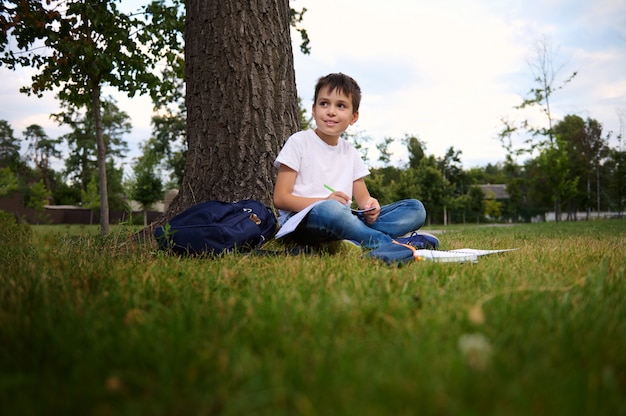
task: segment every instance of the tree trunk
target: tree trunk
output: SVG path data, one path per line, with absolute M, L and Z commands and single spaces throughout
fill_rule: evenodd
M 94 80 L 92 83 L 92 101 L 95 121 L 97 145 L 97 157 L 99 172 L 100 202 L 100 226 L 102 235 L 107 235 L 109 232 L 109 215 L 108 194 L 106 168 L 106 149 L 103 134 L 103 127 L 101 114 L 100 91 L 100 83 Z
M 288 0 L 246 1 L 224 0 L 220 1 L 188 0 L 186 4 L 185 63 L 188 150 L 185 167 L 185 174 L 180 192 L 165 214 L 164 220 L 194 204 L 211 199 L 234 201 L 241 199 L 257 199 L 269 206 L 271 202 L 275 173 L 273 161 L 287 137 L 298 130 L 298 108 L 290 33 Z
M 591 187 L 590 178 L 588 174 L 587 176 L 587 192 L 586 211 L 586 220 L 589 221 L 590 219 L 591 210 L 590 206 L 591 200 Z
M 555 216 L 555 222 L 561 222 L 561 204 L 560 199 L 557 199 L 554 204 Z
M 600 216 L 601 205 L 600 204 L 600 176 L 599 163 L 596 163 L 596 201 L 597 205 L 596 210 L 597 208 L 597 214 L 596 218 L 599 218 Z

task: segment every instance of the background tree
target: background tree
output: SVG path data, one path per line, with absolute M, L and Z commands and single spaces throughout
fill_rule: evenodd
M 50 191 L 46 187 L 42 179 L 30 185 L 27 190 L 24 201 L 26 207 L 35 209 L 37 212 L 36 218 L 38 223 L 44 219 L 44 211 L 45 205 L 49 204 L 50 195 Z
M 34 176 L 25 159 L 23 159 L 20 153 L 21 146 L 19 139 L 15 137 L 13 129 L 8 122 L 4 120 L 0 120 L 0 169 L 1 181 L 4 195 L 0 196 L 5 196 L 15 192 L 27 193 L 29 186 L 29 181 L 35 180 Z
M 434 222 L 443 223 L 443 208 L 446 201 L 446 196 L 450 194 L 451 188 L 449 182 L 445 181 L 434 154 L 421 159 L 419 166 L 415 169 L 417 181 L 419 184 L 419 192 L 407 194 L 406 197 L 413 198 L 418 197 L 425 206 L 427 211 L 427 223 L 430 224 Z
M 166 218 L 198 202 L 211 199 L 232 200 L 251 198 L 270 204 L 275 174 L 272 164 L 285 139 L 299 128 L 297 98 L 290 33 L 290 10 L 288 0 L 257 2 L 187 0 L 186 6 L 185 45 L 185 66 L 188 150 L 182 187 L 177 197 L 169 207 Z
M 572 199 L 569 210 L 572 214 L 582 208 L 586 211 L 587 220 L 590 218 L 590 212 L 595 202 L 599 200 L 599 185 L 600 161 L 609 153 L 605 140 L 602 136 L 602 125 L 596 120 L 589 118 L 585 120 L 576 115 L 567 115 L 553 127 L 555 134 L 564 142 L 570 161 L 571 176 L 579 178 L 577 197 Z M 597 202 L 596 207 L 597 211 L 601 210 Z M 592 194 L 595 187 L 596 199 Z
M 453 206 L 455 210 L 459 215 L 460 220 L 459 221 L 463 224 L 465 224 L 467 219 L 466 215 L 470 206 L 469 189 L 468 187 L 468 192 L 464 194 L 457 196 L 453 201 Z
M 626 109 L 619 109 L 616 111 L 619 119 L 619 130 L 617 134 L 618 147 L 614 149 L 609 149 L 609 159 L 607 165 L 608 172 L 610 180 L 608 188 L 611 202 L 610 206 L 618 211 L 618 215 L 621 219 L 626 201 L 626 152 L 624 146 L 624 133 L 626 122 Z
M 392 196 L 397 200 L 415 198 L 416 195 L 424 195 L 424 200 L 425 199 L 430 199 L 424 194 L 425 192 L 422 186 L 423 181 L 419 174 L 424 174 L 424 172 L 417 169 L 405 169 L 400 171 L 397 178 L 397 182 L 393 181 L 391 186 Z
M 142 146 L 143 155 L 137 159 L 134 168 L 134 177 L 131 181 L 130 186 L 130 194 L 133 199 L 141 204 L 143 213 L 143 222 L 144 226 L 148 226 L 147 217 L 147 213 L 150 206 L 163 198 L 163 186 L 162 181 L 155 168 L 159 164 L 150 151 L 150 141 Z
M 103 86 L 109 85 L 132 96 L 138 92 L 145 92 L 160 82 L 153 69 L 159 57 L 145 52 L 152 43 L 152 32 L 140 30 L 145 27 L 144 21 L 119 12 L 115 1 L 89 0 L 64 1 L 8 0 L 3 2 L 1 17 L 0 45 L 5 53 L 0 61 L 12 70 L 18 66 L 32 67 L 41 71 L 32 77 L 32 85 L 21 88 L 23 92 L 40 95 L 47 90 L 58 90 L 58 96 L 62 103 L 77 109 L 90 106 L 93 115 L 97 145 L 100 196 L 101 232 L 106 235 L 109 230 L 109 216 L 106 169 L 106 151 L 101 114 L 101 93 Z M 9 36 L 16 38 L 16 50 L 7 49 Z
M 554 123 L 551 105 L 552 95 L 570 82 L 578 73 L 574 72 L 559 85 L 556 84 L 563 65 L 556 63 L 556 53 L 549 38 L 545 36 L 536 42 L 534 58 L 529 61 L 529 65 L 536 84 L 536 87 L 530 89 L 526 97 L 520 105 L 515 108 L 519 109 L 523 109 L 531 107 L 539 107 L 540 111 L 544 114 L 548 123 L 548 127 L 535 127 L 527 119 L 523 123 L 523 129 L 529 132 L 534 136 L 540 135 L 548 138 L 547 142 L 542 141 L 537 144 L 530 145 L 532 150 L 537 145 L 541 147 L 546 144 L 553 145 L 554 139 L 553 125 Z
M 308 9 L 304 8 L 299 11 L 294 9 L 290 9 L 290 23 L 293 28 L 300 34 L 301 40 L 300 47 L 300 51 L 304 54 L 310 54 L 310 40 L 307 32 L 305 28 L 301 24 L 304 19 L 304 15 Z
M 17 138 L 15 137 L 13 129 L 6 120 L 0 120 L 0 168 L 9 168 L 12 172 L 17 173 L 21 165 L 20 148 L 20 144 Z
M 502 209 L 502 203 L 498 201 L 491 195 L 486 195 L 485 204 L 485 213 L 491 220 L 496 221 L 500 219 L 502 215 L 501 207 Z
M 52 191 L 52 198 L 55 204 L 60 205 L 78 205 L 81 201 L 81 189 L 68 181 L 67 177 L 61 172 L 54 171 L 54 183 Z
M 95 175 L 87 185 L 86 191 L 81 191 L 81 196 L 82 206 L 90 210 L 90 224 L 93 224 L 94 211 L 98 211 L 100 207 L 100 193 L 98 187 L 98 181 Z
M 618 149 L 610 149 L 610 156 L 607 162 L 607 168 L 611 179 L 608 184 L 608 190 L 611 202 L 609 206 L 612 209 L 616 210 L 619 217 L 622 217 L 624 212 L 624 207 L 626 203 L 626 151 L 621 151 Z
M 522 181 L 513 174 L 521 169 L 517 163 L 517 157 L 522 153 L 532 154 L 536 149 L 540 152 L 544 151 L 543 158 L 555 156 L 558 147 L 555 141 L 553 126 L 554 122 L 552 107 L 552 95 L 573 80 L 577 73 L 576 71 L 561 81 L 559 76 L 563 68 L 562 64 L 557 63 L 557 54 L 548 36 L 544 36 L 535 43 L 535 55 L 528 62 L 535 84 L 529 91 L 520 105 L 513 107 L 518 110 L 536 109 L 545 116 L 547 127 L 536 126 L 527 117 L 519 124 L 502 118 L 503 128 L 498 137 L 507 153 L 506 159 L 507 171 L 511 174 L 507 180 L 507 189 L 512 197 L 506 210 L 511 213 L 519 212 L 521 201 L 523 197 L 521 193 Z M 515 147 L 513 136 L 518 133 L 530 135 L 521 147 Z M 547 166 L 542 163 L 532 163 L 533 171 Z M 551 190 L 541 189 L 535 189 L 540 193 Z M 560 202 L 554 201 L 555 210 Z M 559 175 L 563 177 L 563 171 Z M 564 166 L 561 162 L 560 166 Z
M 379 152 L 378 160 L 385 166 L 389 166 L 391 160 L 392 152 L 389 148 L 391 144 L 396 140 L 390 137 L 385 137 L 382 142 L 376 143 L 376 147 Z
M 405 135 L 403 140 L 406 146 L 407 146 L 409 161 L 408 165 L 410 168 L 417 169 L 425 155 L 425 143 L 418 138 L 414 136 L 410 135 Z
M 301 97 L 297 98 L 299 113 L 299 117 L 300 129 L 302 130 L 306 130 L 312 128 L 313 124 L 313 120 L 312 116 L 308 116 L 308 112 L 307 107 L 303 106 Z
M 468 192 L 468 209 L 469 213 L 475 217 L 477 225 L 479 223 L 484 214 L 486 206 L 485 195 L 483 191 L 477 186 L 471 186 Z
M 86 191 L 88 183 L 92 180 L 93 175 L 98 172 L 99 167 L 96 130 L 91 108 L 88 104 L 87 111 L 78 110 L 72 106 L 66 107 L 65 111 L 52 115 L 58 122 L 70 127 L 71 131 L 60 138 L 68 143 L 69 154 L 65 161 L 65 174 L 76 182 L 81 191 Z M 111 97 L 102 101 L 101 127 L 102 133 L 102 139 L 107 150 L 107 158 L 116 158 L 121 159 L 128 152 L 128 146 L 123 137 L 131 131 L 130 117 L 119 109 L 116 103 Z M 109 172 L 107 179 L 107 185 L 113 175 Z M 108 188 L 112 188 L 109 183 Z
M 124 171 L 123 166 L 117 164 L 113 158 L 109 157 L 106 162 L 108 190 L 108 195 L 109 205 L 111 210 L 118 210 L 129 211 L 128 198 L 124 184 Z M 98 185 L 99 187 L 99 180 Z
M 153 99 L 155 114 L 152 118 L 152 137 L 145 145 L 143 151 L 150 154 L 154 162 L 153 169 L 169 173 L 167 188 L 180 188 L 182 185 L 187 148 L 186 129 L 185 81 L 184 42 L 185 12 L 183 0 L 172 0 L 167 3 L 160 1 L 153 1 L 144 8 L 144 16 L 149 23 L 150 30 L 154 32 L 154 46 L 162 51 L 161 79 L 167 81 L 160 84 L 157 94 L 153 94 Z
M 180 113 L 173 114 L 169 113 L 165 115 L 157 115 L 152 118 L 153 136 L 143 147 L 143 153 L 149 153 L 154 161 L 153 169 L 170 172 L 169 179 L 168 188 L 180 188 L 183 180 L 185 160 L 187 152 L 186 129 L 186 123 L 184 115 Z
M 35 168 L 41 177 L 47 190 L 52 192 L 54 185 L 55 176 L 51 166 L 51 158 L 61 158 L 61 152 L 56 148 L 60 143 L 60 139 L 50 139 L 42 127 L 36 124 L 32 124 L 26 128 L 23 134 L 24 140 L 28 142 L 29 154 L 33 162 Z
M 506 178 L 504 182 L 507 186 L 506 188 L 509 198 L 504 204 L 503 213 L 514 222 L 518 221 L 524 204 L 527 203 L 525 182 L 521 168 L 517 164 L 511 163 L 510 164 L 507 158 L 503 168 L 506 173 Z
M 442 213 L 443 224 L 447 225 L 449 221 L 448 209 L 453 206 L 456 198 L 464 192 L 464 188 L 467 183 L 462 167 L 461 160 L 461 151 L 450 147 L 442 158 L 437 159 L 437 164 L 442 173 L 442 184 L 444 188 L 443 192 Z
M 396 183 L 399 181 L 401 169 L 391 166 L 386 167 L 371 169 L 369 174 L 364 179 L 370 193 L 373 196 L 378 200 L 381 205 L 384 205 L 394 201 L 397 187 Z
M 372 138 L 364 132 L 360 130 L 356 130 L 354 131 L 348 131 L 343 133 L 341 137 L 346 140 L 352 143 L 357 151 L 358 151 L 363 161 L 367 164 L 369 161 L 369 148 L 368 143 L 372 141 Z
M 576 195 L 579 177 L 571 174 L 571 165 L 565 142 L 561 138 L 557 136 L 553 145 L 551 145 L 543 149 L 537 159 L 539 168 L 543 174 L 536 186 L 547 188 L 553 203 L 556 221 L 560 222 L 563 202 Z
M 547 127 L 535 126 L 529 117 L 525 117 L 520 123 L 502 118 L 503 127 L 498 135 L 502 146 L 507 151 L 507 163 L 515 163 L 519 154 L 528 153 L 532 154 L 535 149 L 554 145 L 554 141 L 552 104 L 551 100 L 554 93 L 569 83 L 578 73 L 574 72 L 557 86 L 559 74 L 564 66 L 556 63 L 556 53 L 549 38 L 544 36 L 535 43 L 535 56 L 529 60 L 528 64 L 535 83 L 523 99 L 521 104 L 513 107 L 517 110 L 538 109 L 544 115 L 547 122 Z M 515 147 L 513 136 L 519 133 L 531 136 L 525 140 L 523 147 Z M 544 137 L 545 139 L 536 140 L 537 137 Z
M 5 168 L 0 168 L 0 197 L 3 197 L 9 195 L 13 192 L 17 190 L 18 186 L 17 178 L 14 172 L 8 167 L 3 167 Z

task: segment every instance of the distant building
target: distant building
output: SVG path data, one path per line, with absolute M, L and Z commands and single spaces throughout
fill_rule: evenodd
M 506 184 L 486 184 L 484 185 L 477 185 L 482 191 L 485 195 L 485 199 L 506 200 L 510 198 L 508 193 L 506 189 Z

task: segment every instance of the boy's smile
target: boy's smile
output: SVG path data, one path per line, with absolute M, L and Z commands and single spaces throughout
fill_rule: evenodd
M 317 100 L 312 107 L 312 113 L 316 123 L 315 133 L 329 145 L 336 145 L 341 134 L 346 131 L 349 126 L 355 123 L 358 119 L 358 112 L 353 112 L 353 107 L 351 97 L 339 92 L 338 88 L 331 92 L 328 88 L 324 88 L 319 92 Z

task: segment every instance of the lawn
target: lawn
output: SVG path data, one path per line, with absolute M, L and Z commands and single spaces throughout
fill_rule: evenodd
M 499 226 L 456 225 L 438 229 L 443 250 L 467 247 L 485 249 L 518 248 L 511 252 L 481 257 L 476 264 L 416 262 L 397 268 L 361 258 L 353 253 L 266 257 L 230 255 L 217 259 L 170 257 L 148 245 L 129 244 L 127 238 L 131 230 L 122 226 L 104 239 L 90 228 L 18 226 L 3 218 L 0 229 L 0 414 L 189 415 L 201 414 L 314 415 L 448 414 L 453 415 L 626 415 L 626 220 Z

